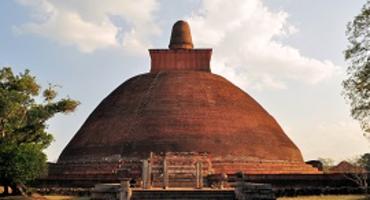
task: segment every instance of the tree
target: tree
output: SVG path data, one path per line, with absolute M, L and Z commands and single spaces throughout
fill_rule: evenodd
M 0 69 L 0 184 L 4 186 L 6 194 L 9 185 L 15 191 L 22 185 L 35 178 L 42 172 L 46 165 L 46 156 L 42 151 L 49 146 L 53 139 L 52 134 L 46 131 L 47 126 L 46 122 L 56 114 L 73 112 L 80 102 L 67 98 L 56 100 L 57 94 L 55 87 L 51 85 L 41 92 L 41 87 L 37 83 L 35 77 L 30 74 L 28 69 L 16 76 L 9 67 Z
M 347 161 L 352 164 L 352 167 L 345 172 L 347 173 L 344 173 L 344 177 L 356 184 L 364 193 L 367 197 L 368 195 L 368 186 L 369 188 L 368 182 L 368 178 L 369 172 L 367 169 L 367 165 L 370 164 L 366 162 L 370 161 L 365 159 L 368 159 L 370 154 L 365 154 L 361 156 L 351 160 Z
M 46 167 L 46 155 L 42 151 L 41 145 L 27 144 L 23 144 L 19 146 L 12 144 L 8 144 L 3 146 L 0 150 L 0 174 L 2 182 L 5 186 L 10 185 L 13 189 L 13 191 L 21 191 L 19 185 L 23 185 L 24 181 L 32 180 L 38 177 L 40 173 L 44 171 Z M 9 194 L 8 187 L 5 187 L 5 195 Z
M 330 158 L 323 158 L 319 157 L 318 160 L 322 163 L 323 167 L 323 171 L 326 172 L 327 172 L 330 170 L 328 169 L 334 166 L 334 160 Z
M 366 153 L 362 155 L 359 160 L 359 164 L 369 172 L 370 172 L 370 153 Z
M 366 137 L 370 132 L 370 28 L 370 0 L 368 0 L 363 7 L 360 14 L 356 16 L 353 21 L 348 24 L 346 33 L 349 44 L 345 52 L 345 58 L 349 65 L 347 71 L 348 77 L 343 82 L 343 93 L 351 108 L 351 114 L 353 118 L 359 121 Z

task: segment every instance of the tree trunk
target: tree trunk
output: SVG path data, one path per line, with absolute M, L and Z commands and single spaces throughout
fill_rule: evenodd
M 18 184 L 17 187 L 20 192 L 22 196 L 28 196 L 27 193 L 27 187 L 23 184 Z
M 12 190 L 12 195 L 21 195 L 21 192 L 20 192 L 15 184 L 13 184 L 10 186 Z
M 368 182 L 367 175 L 366 178 L 364 181 L 364 192 L 366 197 L 369 198 L 368 189 L 368 185 L 369 187 L 367 180 Z
M 9 188 L 7 184 L 4 184 L 4 191 L 2 195 L 4 196 L 8 196 L 9 194 Z

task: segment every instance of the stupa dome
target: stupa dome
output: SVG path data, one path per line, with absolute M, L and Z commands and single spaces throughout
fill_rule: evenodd
M 150 72 L 131 78 L 123 83 L 104 99 L 92 113 L 61 154 L 58 162 L 66 162 L 84 159 L 101 160 L 111 156 L 128 157 L 147 157 L 152 152 L 156 153 L 165 152 L 204 152 L 212 156 L 236 156 L 264 160 L 303 161 L 300 151 L 287 136 L 273 117 L 257 102 L 245 92 L 224 78 L 211 72 L 209 65 L 212 49 L 193 49 L 189 26 L 186 22 L 180 21 L 174 25 L 169 49 L 156 49 L 150 50 L 152 64 Z

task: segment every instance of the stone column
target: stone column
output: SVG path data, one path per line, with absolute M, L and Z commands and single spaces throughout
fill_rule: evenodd
M 201 161 L 197 161 L 196 164 L 196 188 L 199 189 L 203 188 L 203 171 L 202 173 L 203 163 Z
M 163 188 L 166 189 L 169 187 L 169 179 L 167 165 L 167 161 L 165 156 L 163 159 Z
M 151 164 L 149 160 L 143 160 L 142 173 L 143 188 L 146 189 L 150 189 L 151 187 Z
M 121 181 L 120 199 L 121 200 L 130 200 L 132 195 L 132 190 L 131 190 L 129 181 Z
M 224 189 L 225 185 L 226 181 L 227 183 L 228 177 L 226 173 L 221 173 L 220 176 L 220 189 Z

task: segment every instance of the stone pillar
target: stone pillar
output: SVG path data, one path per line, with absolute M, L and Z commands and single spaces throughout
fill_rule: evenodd
M 120 199 L 121 200 L 130 200 L 132 195 L 132 190 L 131 190 L 129 181 L 121 181 Z
M 225 185 L 225 184 L 227 181 L 228 177 L 226 173 L 221 173 L 220 177 L 221 175 L 220 180 L 220 189 L 224 189 Z
M 203 163 L 201 161 L 197 161 L 199 162 L 196 162 L 196 188 L 199 189 L 203 188 L 203 171 L 202 173 Z
M 169 187 L 169 179 L 167 165 L 167 161 L 165 156 L 163 159 L 163 188 L 166 189 Z
M 151 187 L 151 164 L 149 160 L 143 160 L 142 173 L 143 188 L 146 189 L 150 189 Z

